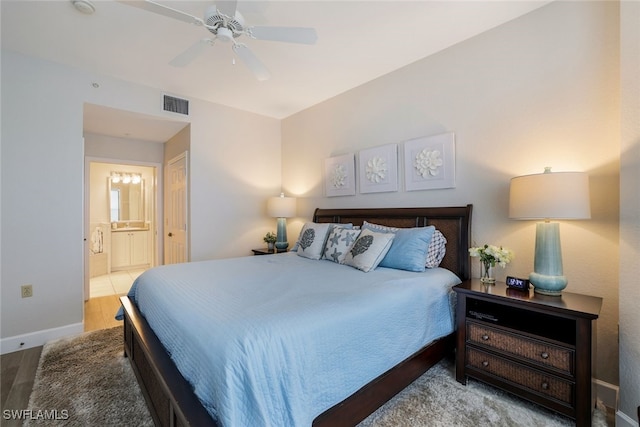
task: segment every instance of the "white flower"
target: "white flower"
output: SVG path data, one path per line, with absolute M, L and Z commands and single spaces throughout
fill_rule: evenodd
M 437 176 L 440 172 L 440 168 L 443 164 L 443 160 L 441 157 L 441 152 L 438 150 L 428 150 L 426 147 L 415 156 L 414 166 L 417 171 L 423 178 L 427 178 L 431 176 Z
M 483 263 L 490 263 L 492 267 L 495 267 L 497 263 L 500 267 L 505 268 L 507 264 L 513 260 L 515 256 L 513 252 L 509 249 L 492 245 L 483 245 L 485 246 L 469 248 L 469 253 L 471 257 L 479 257 Z
M 336 164 L 331 171 L 330 181 L 334 189 L 335 188 L 343 188 L 346 184 L 346 179 L 347 175 L 346 170 L 343 164 Z
M 373 157 L 368 160 L 365 171 L 367 180 L 373 183 L 378 183 L 382 181 L 386 176 L 388 168 L 385 159 L 380 157 Z

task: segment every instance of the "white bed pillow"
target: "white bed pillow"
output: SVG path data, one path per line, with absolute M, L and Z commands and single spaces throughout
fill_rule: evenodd
M 342 264 L 348 252 L 353 245 L 360 234 L 360 229 L 352 229 L 335 226 L 330 231 L 325 244 L 323 258 L 333 262 Z
M 344 264 L 354 267 L 363 271 L 368 272 L 375 269 L 382 260 L 390 248 L 395 235 L 392 233 L 381 233 L 373 231 L 369 229 L 363 229 L 358 238 L 348 252 L 344 260 Z
M 300 233 L 297 244 L 297 255 L 311 259 L 320 259 L 324 251 L 326 239 L 328 235 L 330 224 L 326 223 L 319 223 L 307 222 L 304 225 Z

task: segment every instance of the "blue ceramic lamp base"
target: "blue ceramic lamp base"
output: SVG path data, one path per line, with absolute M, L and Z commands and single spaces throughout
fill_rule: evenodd
M 534 287 L 534 292 L 545 295 L 560 296 L 562 290 L 567 286 L 568 280 L 563 274 L 563 270 L 559 228 L 559 223 L 543 222 L 536 225 L 536 241 L 535 250 L 534 271 L 529 276 L 529 281 Z
M 287 240 L 286 222 L 286 218 L 277 218 L 277 226 L 276 241 L 275 245 L 276 249 L 280 251 L 288 249 L 289 244 Z

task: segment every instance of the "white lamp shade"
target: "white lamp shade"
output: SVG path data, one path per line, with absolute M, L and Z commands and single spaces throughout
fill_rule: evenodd
M 515 219 L 587 219 L 591 218 L 588 174 L 580 172 L 563 172 L 553 173 L 547 170 L 545 173 L 521 176 L 510 179 L 509 217 Z
M 285 218 L 294 217 L 296 214 L 296 198 L 288 197 L 284 197 L 284 194 L 281 194 L 280 197 L 272 197 L 268 199 L 267 206 L 267 212 L 269 216 L 279 218 Z

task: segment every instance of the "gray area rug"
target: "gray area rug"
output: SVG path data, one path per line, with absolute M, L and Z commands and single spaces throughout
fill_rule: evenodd
M 123 356 L 122 327 L 116 327 L 46 344 L 42 352 L 28 409 L 32 411 L 32 419 L 26 421 L 24 426 L 153 426 L 152 421 L 129 361 Z M 571 420 L 471 379 L 466 387 L 455 381 L 454 368 L 451 361 L 443 360 L 365 420 L 357 427 L 419 427 L 460 426 L 464 427 L 497 426 L 529 426 L 536 427 L 573 426 Z M 606 427 L 606 420 L 603 412 L 595 411 L 593 426 Z
M 30 418 L 23 422 L 25 426 L 154 426 L 153 422 L 128 359 L 123 356 L 123 333 L 122 326 L 83 334 L 75 337 L 53 341 L 44 346 L 36 373 L 33 390 L 30 397 L 29 408 L 32 412 Z

